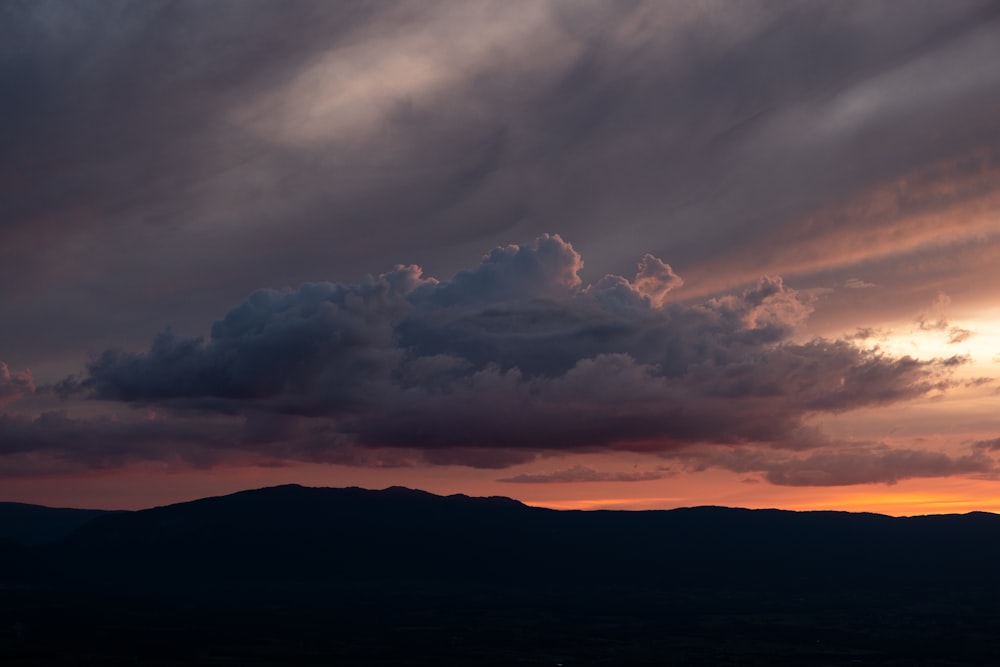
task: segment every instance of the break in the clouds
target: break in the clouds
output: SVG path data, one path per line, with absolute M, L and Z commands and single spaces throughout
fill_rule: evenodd
M 681 280 L 666 263 L 646 254 L 632 278 L 610 275 L 586 285 L 579 276 L 584 259 L 559 235 L 543 235 L 530 244 L 496 247 L 475 266 L 442 280 L 428 277 L 416 265 L 402 266 L 358 284 L 313 283 L 294 290 L 259 290 L 215 322 L 207 339 L 163 331 L 143 353 L 110 348 L 94 358 L 81 376 L 68 377 L 56 387 L 63 394 L 170 410 L 172 422 L 214 414 L 247 418 L 236 445 L 279 456 L 345 461 L 345 451 L 398 449 L 416 453 L 426 461 L 499 468 L 541 454 L 611 450 L 671 453 L 699 443 L 760 445 L 808 450 L 828 443 L 806 423 L 810 416 L 888 404 L 948 388 L 950 370 L 963 362 L 959 357 L 925 360 L 887 355 L 845 340 L 797 339 L 794 335 L 811 311 L 810 301 L 777 278 L 765 278 L 743 292 L 694 303 L 673 303 L 664 298 Z

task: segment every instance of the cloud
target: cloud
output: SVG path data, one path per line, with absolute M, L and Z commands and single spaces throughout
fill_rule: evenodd
M 425 285 L 418 297 L 424 297 L 437 306 L 457 306 L 468 305 L 476 307 L 492 303 L 533 299 L 559 299 L 574 295 L 579 291 L 581 282 L 578 273 L 584 266 L 578 253 L 558 236 L 544 234 L 525 247 L 511 245 L 496 248 L 486 255 L 476 269 L 458 272 L 451 280 L 441 283 L 435 282 Z M 644 275 L 646 263 L 644 259 L 635 283 L 648 278 Z M 668 274 L 671 270 L 660 263 L 661 269 Z
M 951 327 L 948 332 L 948 344 L 955 344 L 963 342 L 974 336 L 974 332 L 971 330 L 959 327 Z
M 935 215 L 915 233 L 912 219 L 883 213 L 937 210 L 941 199 L 963 202 L 991 189 L 998 134 L 996 8 L 973 2 L 844 5 L 741 2 L 738 7 L 659 1 L 621 3 L 275 2 L 222 0 L 210 3 L 150 0 L 138 8 L 127 3 L 6 2 L 0 10 L 5 109 L 0 170 L 5 215 L 0 224 L 0 281 L 33 298 L 30 309 L 0 299 L 0 319 L 20 317 L 26 326 L 0 332 L 0 348 L 16 343 L 40 358 L 104 344 L 123 330 L 118 320 L 88 317 L 98 307 L 184 328 L 256 285 L 293 285 L 319 276 L 339 280 L 407 258 L 446 276 L 465 263 L 463 253 L 555 227 L 572 237 L 598 271 L 620 273 L 645 252 L 671 257 L 691 288 L 712 282 L 701 294 L 713 294 L 765 273 L 816 270 L 936 245 L 944 231 L 984 242 L 993 228 L 962 215 Z M 855 202 L 875 184 L 895 194 L 880 208 L 862 198 L 856 210 L 822 219 L 812 214 L 822 202 Z M 949 195 L 952 173 L 913 180 L 925 164 L 957 161 L 962 175 L 980 176 L 974 187 Z M 639 293 L 659 301 L 671 280 L 637 282 Z M 73 313 L 73 335 L 34 335 Z M 984 151 L 985 161 L 967 160 L 972 149 Z M 739 266 L 729 254 L 746 251 Z
M 883 444 L 863 445 L 848 445 L 829 443 L 827 448 L 802 456 L 791 456 L 770 450 L 755 448 L 734 449 L 730 448 L 702 449 L 680 455 L 679 459 L 695 470 L 713 466 L 725 468 L 739 473 L 758 473 L 771 484 L 785 486 L 841 486 L 878 483 L 891 484 L 907 479 L 996 472 L 996 462 L 981 449 L 996 449 L 987 442 L 976 444 L 971 454 L 953 455 L 938 451 L 889 447 Z
M 979 440 L 972 443 L 973 447 L 980 450 L 1000 451 L 1000 437 L 996 438 L 984 440 Z
M 916 321 L 919 330 L 926 331 L 947 331 L 950 325 L 947 319 L 943 316 L 943 312 L 951 305 L 951 298 L 943 292 L 939 291 L 928 312 L 921 313 L 917 316 Z
M 114 415 L 86 418 L 73 418 L 63 411 L 45 411 L 33 417 L 0 413 L 0 458 L 3 475 L 11 475 L 22 469 L 41 474 L 67 468 L 115 468 L 134 461 L 179 461 L 187 465 L 203 467 L 225 460 L 232 460 L 239 445 L 238 431 L 234 431 L 226 421 L 217 419 L 159 420 L 144 418 L 123 420 Z
M 668 475 L 664 472 L 650 471 L 636 471 L 620 472 L 600 471 L 586 466 L 576 465 L 564 470 L 560 470 L 547 473 L 524 473 L 510 477 L 497 479 L 497 481 L 512 483 L 565 483 L 588 482 L 629 482 L 646 481 L 662 479 Z
M 18 372 L 12 372 L 6 363 L 0 362 L 0 405 L 15 400 L 24 395 L 34 393 L 35 387 L 32 375 L 30 370 L 26 370 Z
M 657 258 L 647 253 L 643 257 L 638 266 L 639 270 L 632 284 L 635 291 L 647 298 L 653 306 L 661 306 L 665 304 L 667 293 L 683 284 L 683 280 L 673 272 L 672 268 Z
M 873 327 L 858 327 L 853 334 L 850 334 L 847 338 L 851 340 L 864 341 L 876 338 L 883 338 L 886 336 L 886 332 L 877 329 Z
M 6 415 L 7 442 L 36 443 L 39 452 L 103 462 L 164 457 L 176 441 L 191 460 L 251 456 L 389 466 L 427 462 L 501 468 L 542 453 L 613 448 L 673 453 L 704 443 L 803 450 L 832 446 L 808 425 L 813 416 L 904 400 L 949 387 L 949 372 L 964 359 L 922 360 L 879 353 L 872 337 L 807 341 L 800 332 L 815 305 L 887 322 L 925 296 L 928 284 L 966 298 L 997 265 L 1000 161 L 998 6 L 978 2 L 823 4 L 636 2 L 418 3 L 227 0 L 212 2 L 76 3 L 56 1 L 0 4 L 0 97 L 8 102 L 0 129 L 0 283 L 0 322 L 0 343 L 49 382 L 75 368 L 82 350 L 100 350 L 83 374 L 59 383 L 60 393 L 111 402 L 83 406 L 81 414 L 116 409 L 115 402 L 157 410 L 156 421 Z M 943 299 L 919 323 L 961 343 L 967 332 L 948 323 Z M 30 393 L 31 375 L 9 372 L 0 381 L 0 403 Z M 818 301 L 788 284 L 845 286 Z M 300 289 L 261 289 L 227 312 L 234 300 L 257 286 L 301 285 Z M 556 228 L 577 244 L 537 235 Z M 472 269 L 467 258 L 498 245 Z M 366 271 L 396 266 L 385 274 L 359 281 Z
M 818 452 L 803 459 L 796 459 L 773 464 L 764 471 L 766 479 L 773 484 L 788 486 L 833 486 L 875 483 L 894 484 L 899 481 L 912 478 L 943 477 L 960 474 L 995 472 L 996 466 L 991 458 L 978 454 L 962 456 L 953 456 L 937 451 L 889 448 L 883 450 L 867 451 Z
M 746 291 L 693 304 L 665 302 L 663 295 L 680 281 L 665 263 L 646 255 L 633 279 L 610 275 L 589 286 L 577 275 L 584 263 L 574 248 L 557 235 L 543 235 L 530 244 L 502 246 L 485 255 L 478 265 L 444 281 L 425 277 L 418 266 L 401 267 L 358 284 L 311 283 L 294 290 L 259 290 L 213 325 L 208 339 L 163 332 L 142 353 L 110 348 L 94 358 L 82 376 L 66 378 L 57 387 L 59 393 L 168 409 L 176 420 L 198 413 L 245 417 L 251 432 L 259 421 L 271 433 L 274 419 L 321 426 L 322 436 L 288 436 L 291 447 L 274 446 L 279 455 L 341 460 L 345 451 L 406 450 L 430 462 L 500 467 L 532 459 L 537 453 L 613 449 L 671 452 L 698 443 L 763 443 L 797 450 L 821 445 L 824 440 L 804 424 L 808 417 L 907 400 L 950 386 L 949 374 L 964 358 L 926 360 L 890 356 L 845 340 L 797 340 L 793 336 L 812 310 L 809 301 L 778 278 L 765 277 Z

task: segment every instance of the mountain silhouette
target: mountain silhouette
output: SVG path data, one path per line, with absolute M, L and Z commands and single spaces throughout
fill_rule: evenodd
M 494 664 L 661 664 L 666 651 L 680 664 L 804 664 L 936 664 L 991 664 L 1000 653 L 1000 573 L 1000 516 L 984 513 L 903 518 L 841 512 L 800 512 L 703 507 L 658 511 L 559 511 L 527 506 L 512 499 L 437 495 L 409 489 L 308 488 L 290 484 L 132 512 L 97 513 L 67 533 L 66 518 L 39 509 L 18 511 L 37 518 L 39 526 L 19 528 L 22 541 L 0 540 L 0 625 L 30 614 L 62 640 L 89 627 L 87 638 L 128 626 L 132 648 L 141 653 L 168 628 L 195 634 L 177 644 L 177 664 L 191 664 L 191 651 L 216 652 L 220 636 L 236 637 L 243 663 L 260 654 L 255 628 L 268 627 L 275 638 L 270 665 L 304 653 L 322 662 L 333 655 L 349 664 L 421 664 L 466 664 L 489 647 L 498 657 Z M 0 656 L 6 664 L 41 664 L 21 640 L 8 642 L 8 654 L 0 631 Z M 389 647 L 382 663 L 368 655 L 378 646 Z M 93 649 L 101 661 L 114 661 L 104 648 Z M 51 648 L 46 660 L 57 665 L 62 654 Z
M 622 577 L 641 577 L 646 585 L 693 586 L 697 585 L 790 586 L 801 580 L 817 585 L 847 586 L 891 583 L 913 587 L 997 581 L 994 564 L 1000 562 L 1000 517 L 985 513 L 904 518 L 841 512 L 800 512 L 703 507 L 661 511 L 559 511 L 530 507 L 506 498 L 444 497 L 399 487 L 382 490 L 315 488 L 287 485 L 134 512 L 100 515 L 48 549 L 50 557 L 70 568 L 102 577 L 102 581 L 339 580 L 349 571 L 351 579 L 414 580 L 442 577 L 461 582 L 570 582 L 580 576 L 592 583 L 622 584 Z
M 67 536 L 84 524 L 96 517 L 109 512 L 102 510 L 53 508 L 29 504 L 9 502 L 0 502 L 0 539 L 6 539 L 28 545 L 42 544 L 56 541 Z

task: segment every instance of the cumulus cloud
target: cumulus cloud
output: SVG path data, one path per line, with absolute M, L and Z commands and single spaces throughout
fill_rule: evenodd
M 0 362 L 0 404 L 12 401 L 23 395 L 33 393 L 35 389 L 33 378 L 30 370 L 26 370 L 17 372 L 12 372 L 6 363 Z
M 638 266 L 639 270 L 632 284 L 635 291 L 647 298 L 655 307 L 664 305 L 667 293 L 683 284 L 683 280 L 673 272 L 672 268 L 657 258 L 647 253 L 643 257 Z
M 431 462 L 501 467 L 531 459 L 536 453 L 612 449 L 671 452 L 698 443 L 767 444 L 796 450 L 819 446 L 824 440 L 803 423 L 812 414 L 838 412 L 914 398 L 949 385 L 948 373 L 962 358 L 927 360 L 890 356 L 845 340 L 797 340 L 794 335 L 811 310 L 809 300 L 773 276 L 741 292 L 693 304 L 665 301 L 665 294 L 681 283 L 667 264 L 647 254 L 633 279 L 610 275 L 589 286 L 578 277 L 583 261 L 575 249 L 558 235 L 543 235 L 530 244 L 501 246 L 483 257 L 478 265 L 444 281 L 425 277 L 417 266 L 401 267 L 358 284 L 314 283 L 292 290 L 259 290 L 213 325 L 208 339 L 163 332 L 142 353 L 110 348 L 94 358 L 82 376 L 67 378 L 56 387 L 63 394 L 170 409 L 180 421 L 186 413 L 246 416 L 248 429 L 274 427 L 260 416 L 322 426 L 320 436 L 285 438 L 300 444 L 281 455 L 342 460 L 345 451 L 405 449 Z
M 658 480 L 668 476 L 666 472 L 654 471 L 637 471 L 615 472 L 597 470 L 587 466 L 577 465 L 567 469 L 544 473 L 524 473 L 510 477 L 500 479 L 497 481 L 513 483 L 565 483 L 588 482 L 630 482 Z

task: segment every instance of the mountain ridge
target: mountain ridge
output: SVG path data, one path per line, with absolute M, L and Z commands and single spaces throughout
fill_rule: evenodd
M 983 510 L 905 515 L 892 515 L 878 512 L 829 509 L 791 509 L 776 507 L 753 508 L 738 506 L 712 504 L 683 506 L 668 508 L 626 509 L 619 508 L 563 509 L 528 504 L 513 497 L 500 495 L 484 496 L 469 495 L 465 493 L 439 494 L 416 488 L 399 485 L 393 485 L 379 489 L 356 486 L 333 487 L 327 486 L 311 486 L 294 483 L 287 483 L 269 486 L 243 489 L 229 493 L 208 496 L 136 509 L 79 508 L 13 501 L 0 501 L 0 509 L 7 507 L 34 508 L 57 511 L 103 513 L 122 513 L 137 512 L 222 498 L 280 490 L 323 490 L 356 491 L 372 493 L 409 493 L 415 496 L 429 496 L 439 498 L 457 498 L 504 501 L 527 507 L 563 512 L 601 512 L 624 513 L 663 512 L 682 510 L 702 510 L 711 509 L 753 512 L 779 512 L 795 514 L 839 514 L 883 516 L 894 519 L 904 519 L 941 516 L 960 516 L 979 515 L 1000 516 L 1000 513 Z
M 77 664 L 77 646 L 87 641 L 96 664 L 132 664 L 110 659 L 125 645 L 135 658 L 163 651 L 163 636 L 175 637 L 169 649 L 181 657 L 160 664 L 331 664 L 406 664 L 446 665 L 487 664 L 683 665 L 911 664 L 993 665 L 1000 649 L 1000 516 L 988 513 L 894 517 L 870 513 L 741 509 L 709 506 L 663 510 L 553 510 L 498 497 L 442 496 L 402 487 L 380 490 L 282 485 L 128 512 L 102 513 L 56 541 L 31 546 L 0 538 L 0 664 Z M 3 627 L 39 627 L 34 644 L 3 637 Z
M 280 485 L 129 512 L 100 514 L 50 546 L 49 558 L 79 572 L 71 560 L 117 576 L 127 572 L 141 578 L 143 564 L 155 563 L 158 570 L 188 581 L 206 576 L 206 563 L 214 563 L 212 578 L 243 567 L 295 576 L 327 577 L 326 566 L 352 567 L 357 576 L 379 577 L 385 567 L 404 577 L 452 576 L 476 579 L 476 567 L 516 573 L 515 578 L 536 579 L 539 571 L 555 577 L 550 566 L 567 548 L 576 555 L 565 571 L 583 571 L 599 565 L 655 569 L 657 561 L 705 571 L 708 563 L 724 565 L 729 553 L 740 553 L 742 570 L 749 561 L 776 561 L 817 574 L 821 562 L 837 573 L 846 566 L 834 560 L 864 562 L 883 571 L 886 577 L 958 558 L 949 547 L 971 549 L 961 560 L 981 562 L 987 553 L 1000 559 L 1000 516 L 987 513 L 893 517 L 879 514 L 824 511 L 755 510 L 712 506 L 634 512 L 626 510 L 556 510 L 529 506 L 511 499 L 434 494 L 399 486 L 380 490 Z M 892 562 L 906 553 L 904 565 Z

